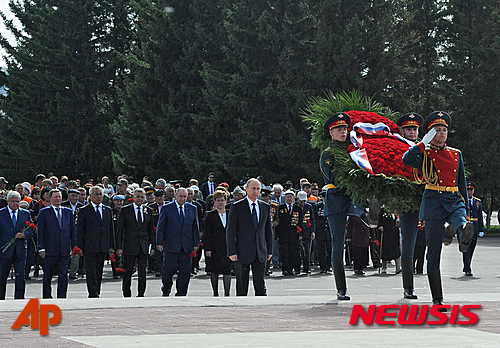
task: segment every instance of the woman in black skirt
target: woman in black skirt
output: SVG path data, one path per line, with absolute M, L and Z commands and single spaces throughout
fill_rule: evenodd
M 226 297 L 230 295 L 231 273 L 231 260 L 227 257 L 226 234 L 226 225 L 228 212 L 226 208 L 228 192 L 225 189 L 217 188 L 213 195 L 214 209 L 207 213 L 205 221 L 205 255 L 210 258 L 211 282 L 214 296 L 218 296 L 218 278 L 219 274 L 223 275 L 224 292 Z

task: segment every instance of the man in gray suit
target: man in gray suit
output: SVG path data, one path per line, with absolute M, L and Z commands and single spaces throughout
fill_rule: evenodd
M 261 184 L 257 179 L 253 178 L 248 180 L 245 186 L 247 194 L 246 198 L 232 204 L 228 218 L 226 233 L 228 256 L 234 263 L 236 278 L 237 296 L 246 296 L 248 292 L 250 266 L 252 267 L 253 281 L 256 296 L 266 296 L 266 289 L 264 280 L 266 261 L 272 257 L 272 226 L 270 210 L 270 205 L 262 201 L 258 200 L 261 189 Z

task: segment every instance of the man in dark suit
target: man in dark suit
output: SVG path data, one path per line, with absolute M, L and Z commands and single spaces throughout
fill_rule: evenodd
M 61 207 L 66 207 L 71 209 L 73 213 L 76 222 L 77 213 L 80 208 L 85 206 L 80 202 L 78 200 L 80 193 L 77 189 L 69 188 L 68 193 L 68 200 L 61 203 Z M 80 255 L 71 253 L 70 262 L 69 273 L 69 279 L 77 279 L 77 273 L 80 268 L 81 270 L 80 263 Z
M 145 205 L 146 193 L 144 189 L 139 188 L 134 191 L 134 203 L 127 206 L 123 207 L 119 215 L 116 244 L 118 257 L 124 256 L 124 264 L 126 272 L 123 276 L 122 291 L 124 297 L 131 297 L 131 279 L 134 267 L 137 260 L 138 280 L 138 293 L 137 297 L 143 297 L 146 289 L 146 270 L 148 255 L 155 253 L 153 247 L 155 240 L 155 234 L 153 214 L 153 210 Z
M 215 192 L 215 188 L 216 189 L 218 185 L 215 182 L 215 174 L 211 171 L 208 175 L 208 181 L 202 184 L 200 188 L 200 190 L 202 194 L 204 200 L 207 200 L 207 197 Z
M 74 215 L 71 208 L 61 207 L 62 195 L 59 189 L 54 189 L 49 192 L 51 205 L 40 210 L 37 227 L 38 233 L 38 245 L 40 257 L 43 259 L 42 265 L 43 269 L 43 298 L 52 298 L 51 291 L 51 282 L 53 274 L 57 270 L 58 279 L 57 298 L 66 298 L 68 283 L 68 269 L 70 258 L 70 252 L 76 245 L 76 235 Z
M 277 216 L 278 224 L 276 228 L 276 238 L 280 245 L 280 260 L 282 263 L 282 273 L 284 276 L 293 275 L 293 271 L 294 269 L 296 274 L 300 274 L 300 259 L 299 238 L 298 227 L 302 228 L 301 211 L 298 205 L 294 204 L 295 197 L 293 191 L 289 190 L 282 195 L 285 197 L 285 203 L 278 206 L 278 212 Z
M 483 212 L 481 199 L 474 196 L 474 193 L 476 186 L 475 182 L 469 181 L 467 183 L 467 192 L 470 210 L 470 219 L 474 226 L 474 235 L 470 244 L 467 250 L 463 255 L 463 271 L 466 276 L 472 276 L 471 266 L 471 262 L 477 243 L 477 239 L 484 236 L 484 229 Z
M 163 252 L 162 290 L 163 296 L 169 296 L 173 284 L 172 277 L 178 270 L 178 276 L 176 285 L 177 291 L 176 296 L 186 296 L 190 277 L 191 263 L 190 254 L 198 249 L 199 245 L 199 229 L 197 212 L 197 208 L 191 204 L 186 203 L 187 197 L 187 191 L 184 187 L 176 190 L 174 201 L 162 207 L 157 228 L 157 249 Z
M 234 262 L 234 266 L 237 282 L 237 296 L 246 296 L 248 292 L 250 266 L 252 266 L 254 288 L 256 296 L 266 296 L 266 290 L 264 278 L 265 274 L 266 261 L 272 257 L 272 224 L 270 210 L 270 205 L 262 201 L 258 200 L 261 189 L 261 183 L 257 179 L 253 178 L 246 183 L 247 198 L 234 203 L 231 207 L 227 224 L 226 233 L 228 256 Z
M 24 299 L 25 289 L 25 276 L 24 278 L 27 250 L 27 240 L 34 234 L 32 229 L 21 232 L 31 220 L 30 213 L 26 210 L 18 208 L 22 196 L 16 191 L 10 191 L 7 195 L 7 200 L 8 206 L 0 209 L 0 248 L 9 243 L 11 239 L 15 237 L 15 242 L 2 253 L 0 249 L 0 300 L 5 300 L 7 279 L 12 265 L 14 265 L 15 275 L 15 290 L 14 299 Z
M 102 205 L 103 195 L 102 187 L 94 186 L 89 189 L 91 203 L 86 205 L 79 210 L 77 224 L 77 245 L 81 248 L 85 263 L 87 286 L 89 298 L 95 298 L 99 297 L 100 291 L 105 257 L 107 252 L 113 253 L 114 243 L 114 226 L 111 208 Z

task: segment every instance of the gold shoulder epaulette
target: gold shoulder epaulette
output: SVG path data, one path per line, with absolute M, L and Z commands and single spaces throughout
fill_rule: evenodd
M 477 201 L 481 201 L 481 199 L 474 196 L 474 197 Z
M 451 147 L 447 146 L 447 148 L 453 151 L 460 152 L 461 152 L 461 150 Z

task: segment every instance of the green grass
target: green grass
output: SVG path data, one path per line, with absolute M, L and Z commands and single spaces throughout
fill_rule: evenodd
M 494 225 L 491 226 L 491 231 L 485 231 L 485 234 L 500 234 L 500 226 Z

